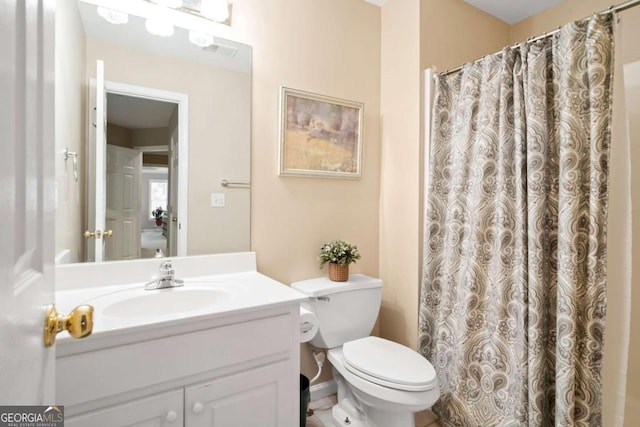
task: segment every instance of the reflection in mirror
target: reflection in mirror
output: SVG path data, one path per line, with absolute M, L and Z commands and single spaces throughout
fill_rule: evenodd
M 100 240 L 106 260 L 171 255 L 188 255 L 245 251 L 250 249 L 250 189 L 246 187 L 223 187 L 221 181 L 250 182 L 250 143 L 251 47 L 239 43 L 215 37 L 212 45 L 202 49 L 189 41 L 189 31 L 176 26 L 172 37 L 161 37 L 148 33 L 142 18 L 130 15 L 127 24 L 110 24 L 98 14 L 93 1 L 58 0 L 56 7 L 56 252 L 58 262 L 78 262 L 90 260 L 89 244 L 99 244 L 83 237 L 84 232 L 112 231 L 114 235 Z M 92 104 L 89 81 L 97 76 L 96 60 L 103 60 L 106 92 L 106 142 L 104 176 L 92 176 L 90 137 L 98 119 Z M 105 230 L 90 228 L 89 214 L 96 208 L 89 202 L 94 193 L 92 182 L 105 181 Z M 182 95 L 186 98 L 184 141 L 175 102 L 161 96 L 139 95 L 142 89 Z M 109 158 L 139 164 L 139 170 L 130 175 L 113 175 L 114 168 L 106 163 Z M 79 181 L 75 183 L 71 161 L 64 161 L 64 149 L 78 153 Z M 122 87 L 138 88 L 135 94 L 122 93 Z M 157 226 L 152 211 L 160 209 Z M 181 197 L 184 204 L 184 211 L 179 210 Z M 123 153 L 133 156 L 126 161 Z M 172 139 L 177 147 L 171 150 Z
M 107 90 L 106 190 L 105 229 L 114 231 L 105 249 L 105 260 L 116 260 L 179 255 L 177 248 L 177 223 L 179 216 L 177 206 L 178 190 L 177 160 L 179 156 L 178 141 L 178 105 L 174 103 L 139 97 L 124 93 L 112 93 Z M 126 166 L 119 164 L 124 160 L 130 160 Z M 140 238 L 128 238 L 139 234 Z

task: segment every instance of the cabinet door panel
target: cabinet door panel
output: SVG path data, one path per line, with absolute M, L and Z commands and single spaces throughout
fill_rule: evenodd
M 104 409 L 65 419 L 65 427 L 85 427 L 89 426 L 96 427 L 184 427 L 183 390 L 179 389 L 174 391 L 138 400 Z
M 288 398 L 291 394 L 287 389 L 290 366 L 285 362 L 281 362 L 233 375 L 200 385 L 185 388 L 185 424 L 190 427 L 221 427 L 244 426 L 277 427 L 291 424 L 286 411 L 282 409 L 283 400 Z

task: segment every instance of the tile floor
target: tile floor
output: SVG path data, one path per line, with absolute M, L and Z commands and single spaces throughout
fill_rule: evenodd
M 313 411 L 313 415 L 308 417 L 307 416 L 306 427 L 332 427 L 334 426 L 331 415 L 331 408 L 336 402 L 336 396 L 333 395 L 326 398 L 315 401 L 310 403 L 310 407 Z M 436 416 L 430 411 L 424 411 L 416 414 L 416 427 L 441 427 L 441 426 Z

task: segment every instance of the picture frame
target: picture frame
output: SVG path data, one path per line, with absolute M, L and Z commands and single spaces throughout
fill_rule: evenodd
M 280 125 L 279 176 L 296 176 L 351 179 L 361 179 L 362 175 L 363 127 L 364 109 L 363 103 L 346 100 L 285 87 L 281 87 L 280 100 Z

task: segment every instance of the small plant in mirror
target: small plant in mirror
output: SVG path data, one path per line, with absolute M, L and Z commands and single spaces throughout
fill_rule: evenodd
M 162 226 L 162 219 L 164 212 L 163 208 L 160 206 L 151 212 L 152 215 L 155 219 L 156 225 L 160 226 L 161 224 Z

